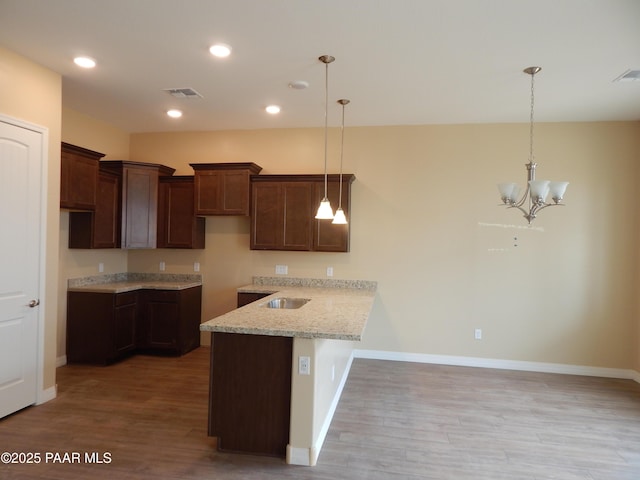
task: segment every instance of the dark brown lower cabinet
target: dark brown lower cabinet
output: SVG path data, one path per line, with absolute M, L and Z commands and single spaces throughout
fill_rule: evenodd
M 72 363 L 88 363 L 107 364 L 124 357 L 135 349 L 137 309 L 137 292 L 128 292 L 119 294 L 84 292 L 68 292 L 67 317 L 67 362 Z
M 109 364 L 137 351 L 155 353 L 184 354 L 200 345 L 201 294 L 202 286 L 180 290 L 143 290 L 119 293 L 68 292 L 67 303 L 67 362 L 74 363 Z
M 254 335 L 214 332 L 212 336 L 210 380 L 209 436 L 218 437 L 218 450 L 284 457 L 289 439 L 292 360 L 293 339 L 289 337 Z
M 173 291 L 153 290 L 145 290 L 140 293 L 139 300 L 140 310 L 138 328 L 138 337 L 137 348 L 147 350 L 164 351 L 181 355 L 196 348 L 200 345 L 200 336 L 199 332 L 201 305 L 201 286 L 189 289 Z
M 237 307 L 239 308 L 248 304 L 252 303 L 265 297 L 271 295 L 271 293 L 244 292 L 237 292 Z

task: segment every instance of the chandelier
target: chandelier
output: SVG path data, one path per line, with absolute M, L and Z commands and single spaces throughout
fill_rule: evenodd
M 521 211 L 530 225 L 535 218 L 538 212 L 547 207 L 552 206 L 563 205 L 561 202 L 569 182 L 560 181 L 538 180 L 535 179 L 535 173 L 537 165 L 534 161 L 533 149 L 534 127 L 534 76 L 541 71 L 541 67 L 528 67 L 522 71 L 531 76 L 530 132 L 530 143 L 529 162 L 525 165 L 527 169 L 527 181 L 526 188 L 521 198 L 518 199 L 520 188 L 516 183 L 499 183 L 498 187 L 503 204 L 508 208 L 516 208 Z M 547 195 L 551 195 L 552 203 L 546 203 Z

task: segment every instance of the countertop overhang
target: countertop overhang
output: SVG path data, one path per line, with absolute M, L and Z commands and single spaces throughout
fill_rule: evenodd
M 269 277 L 256 277 L 253 284 L 238 288 L 237 292 L 256 293 L 269 293 L 269 296 L 205 322 L 199 327 L 202 331 L 308 338 L 318 338 L 360 341 L 362 337 L 375 297 L 376 282 L 304 279 L 287 278 L 273 280 L 280 285 L 269 284 Z M 270 308 L 263 306 L 272 299 L 281 297 L 310 299 L 302 307 L 295 309 L 284 309 Z
M 68 291 L 73 292 L 108 293 L 117 294 L 140 290 L 181 290 L 201 286 L 201 275 L 161 274 L 120 273 L 118 274 L 109 274 L 71 279 L 68 282 Z

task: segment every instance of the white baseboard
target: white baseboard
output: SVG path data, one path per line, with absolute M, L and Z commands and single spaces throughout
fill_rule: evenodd
M 64 355 L 56 358 L 56 364 L 55 362 L 56 368 L 57 368 L 61 367 L 67 364 L 67 359 L 66 355 Z
M 40 405 L 56 398 L 57 394 L 57 384 L 51 387 L 43 390 L 38 391 L 36 401 L 36 405 Z
M 375 350 L 355 350 L 354 354 L 355 358 L 386 360 L 448 365 L 525 371 L 603 377 L 635 380 L 640 384 L 640 372 L 630 369 L 621 369 L 550 363 L 494 359 L 475 357 L 421 354 Z

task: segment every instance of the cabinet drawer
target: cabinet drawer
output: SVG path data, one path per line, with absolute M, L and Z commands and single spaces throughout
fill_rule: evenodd
M 123 293 L 115 295 L 115 305 L 116 307 L 133 304 L 137 303 L 137 292 L 127 292 Z
M 157 302 L 178 303 L 180 295 L 180 291 L 170 291 L 154 290 L 150 290 L 146 292 L 147 297 L 150 301 Z

